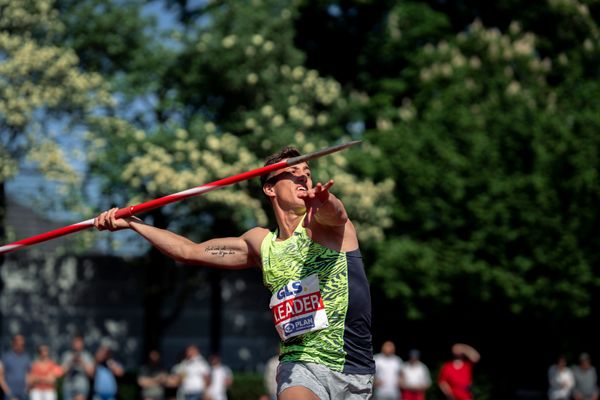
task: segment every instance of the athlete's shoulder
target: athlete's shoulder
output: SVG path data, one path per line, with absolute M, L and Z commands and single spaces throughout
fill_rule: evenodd
M 252 246 L 252 248 L 256 250 L 260 249 L 261 244 L 264 239 L 270 232 L 267 228 L 260 227 L 256 227 L 249 230 L 242 235 L 242 237 L 248 244 Z
M 243 234 L 244 237 L 259 237 L 262 239 L 270 232 L 269 229 L 262 227 L 254 227 Z

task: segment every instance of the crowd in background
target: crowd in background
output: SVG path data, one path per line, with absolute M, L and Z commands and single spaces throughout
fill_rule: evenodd
M 60 363 L 52 359 L 47 345 L 37 346 L 37 356 L 32 360 L 26 349 L 26 341 L 24 335 L 18 334 L 12 337 L 10 350 L 3 354 L 0 366 L 0 386 L 5 400 L 57 400 L 58 383 L 60 378 L 63 400 L 118 400 L 118 380 L 126 373 L 121 363 L 114 358 L 110 344 L 101 344 L 93 354 L 86 350 L 83 336 L 76 336 L 72 339 L 71 348 L 62 355 Z M 149 352 L 146 363 L 139 368 L 137 379 L 141 400 L 227 400 L 227 390 L 233 382 L 233 375 L 230 369 L 221 363 L 219 355 L 212 355 L 208 361 L 202 356 L 198 347 L 190 344 L 185 350 L 184 358 L 169 370 L 162 365 L 160 352 L 154 350 Z
M 38 345 L 36 358 L 32 360 L 26 350 L 25 336 L 18 334 L 12 338 L 11 349 L 3 354 L 0 366 L 0 386 L 6 400 L 57 400 L 59 385 L 63 400 L 118 400 L 118 381 L 125 373 L 121 363 L 115 359 L 110 344 L 101 344 L 93 354 L 87 350 L 82 336 L 73 336 L 70 349 L 63 353 L 58 362 L 52 359 L 47 345 Z M 182 360 L 169 369 L 164 366 L 160 352 L 155 350 L 149 352 L 146 360 L 137 371 L 137 383 L 141 400 L 227 400 L 227 392 L 233 383 L 233 374 L 229 367 L 223 365 L 219 356 L 213 355 L 206 360 L 196 345 L 189 345 L 185 350 Z M 409 351 L 406 363 L 398 356 L 393 342 L 387 340 L 375 358 L 377 372 L 374 380 L 375 398 L 382 400 L 402 399 L 409 400 L 423 400 L 432 382 L 428 367 L 420 361 L 420 352 L 415 349 Z M 467 345 L 456 345 L 452 348 L 459 360 L 463 360 L 463 365 L 449 364 L 447 370 L 442 369 L 438 383 L 444 392 L 458 400 L 465 399 L 457 382 L 470 382 L 472 365 L 478 360 L 478 353 Z M 277 388 L 275 378 L 279 362 L 277 353 L 266 362 L 263 376 L 265 392 L 258 400 L 275 400 Z
M 420 352 L 415 349 L 408 351 L 408 361 L 403 361 L 396 353 L 394 342 L 386 341 L 381 348 L 381 352 L 375 355 L 376 371 L 374 387 L 376 400 L 425 400 L 427 392 L 432 387 L 432 378 L 428 367 L 420 361 Z M 552 400 L 599 400 L 599 392 L 596 369 L 592 364 L 590 354 L 583 353 L 579 356 L 578 364 L 569 367 L 567 359 L 563 354 L 559 356 L 555 364 L 551 365 L 548 371 L 548 388 L 547 399 Z M 480 359 L 479 353 L 472 347 L 465 344 L 453 344 L 452 349 L 452 359 L 442 364 L 436 382 L 441 393 L 449 400 L 473 400 L 473 367 Z
M 566 356 L 562 355 L 558 356 L 555 364 L 551 365 L 548 371 L 548 377 L 549 387 L 548 396 L 549 400 L 599 400 L 599 390 L 597 382 L 597 373 L 595 368 L 592 364 L 590 355 L 586 352 L 579 355 L 578 364 L 569 367 Z
M 409 350 L 407 361 L 403 361 L 401 357 L 396 354 L 395 344 L 391 341 L 385 341 L 381 348 L 381 352 L 375 355 L 376 371 L 374 386 L 375 398 L 379 400 L 425 400 L 427 392 L 432 385 L 432 380 L 430 370 L 420 359 L 420 352 L 416 349 Z M 473 366 L 480 360 L 480 355 L 473 347 L 460 343 L 452 345 L 452 360 L 445 362 L 441 368 L 437 380 L 437 384 L 440 390 L 448 399 L 459 400 L 469 400 L 473 398 L 472 391 L 473 378 L 472 374 Z
M 71 348 L 63 353 L 59 362 L 52 360 L 48 346 L 43 344 L 37 347 L 37 356 L 33 359 L 27 354 L 25 336 L 18 334 L 12 338 L 11 349 L 3 354 L 0 364 L 0 387 L 6 400 L 57 400 L 58 380 L 61 379 L 62 400 L 118 400 L 118 379 L 124 375 L 124 367 L 113 357 L 111 345 L 102 343 L 93 354 L 86 350 L 83 336 L 75 336 L 71 342 Z M 196 345 L 189 345 L 186 349 L 182 360 L 168 370 L 163 364 L 158 350 L 150 351 L 146 361 L 138 370 L 137 377 L 141 400 L 227 400 L 227 392 L 233 383 L 233 375 L 231 369 L 222 363 L 219 355 L 211 355 L 207 361 Z M 416 349 L 410 349 L 406 361 L 396 354 L 395 344 L 387 340 L 375 356 L 376 372 L 374 383 L 374 397 L 378 400 L 424 400 L 433 383 L 429 368 L 420 360 L 420 352 Z M 578 364 L 569 368 L 566 356 L 560 355 L 548 371 L 548 400 L 599 400 L 596 369 L 592 364 L 590 354 L 582 353 L 579 357 Z M 442 365 L 435 382 L 445 398 L 455 400 L 472 400 L 473 366 L 480 360 L 480 355 L 473 347 L 460 343 L 452 346 L 452 359 Z M 276 353 L 265 365 L 264 376 L 264 385 L 266 392 L 259 400 L 276 400 L 276 387 L 275 378 L 279 361 Z

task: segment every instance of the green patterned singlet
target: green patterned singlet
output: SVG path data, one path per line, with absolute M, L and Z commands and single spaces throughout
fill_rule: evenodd
M 313 241 L 300 222 L 293 235 L 285 241 L 277 240 L 278 231 L 270 232 L 262 242 L 261 251 L 264 284 L 272 293 L 271 306 L 277 331 L 282 339 L 280 357 L 280 362 L 311 362 L 321 364 L 335 371 L 356 374 L 372 374 L 375 370 L 372 354 L 371 333 L 371 308 L 369 288 L 359 250 L 341 252 L 327 248 Z

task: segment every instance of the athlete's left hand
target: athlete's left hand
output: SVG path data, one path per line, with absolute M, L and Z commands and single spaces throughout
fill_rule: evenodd
M 329 196 L 329 189 L 333 186 L 334 182 L 333 180 L 329 180 L 324 186 L 320 181 L 312 188 L 304 192 L 299 192 L 299 197 L 303 199 L 305 203 L 306 207 L 306 217 L 304 221 L 304 227 L 310 224 L 314 218 L 320 207 L 327 203 Z

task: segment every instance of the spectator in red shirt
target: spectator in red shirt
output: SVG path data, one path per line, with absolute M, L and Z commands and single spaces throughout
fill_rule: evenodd
M 49 349 L 47 345 L 40 345 L 38 348 L 38 359 L 33 362 L 29 373 L 27 379 L 30 390 L 30 400 L 56 400 L 57 396 L 56 389 L 56 382 L 58 378 L 62 376 L 62 370 L 60 366 L 49 357 Z
M 448 400 L 470 400 L 473 398 L 472 391 L 472 371 L 473 365 L 479 361 L 480 355 L 472 346 L 460 343 L 452 345 L 452 350 L 453 360 L 444 363 L 441 369 L 438 380 L 438 385 Z

